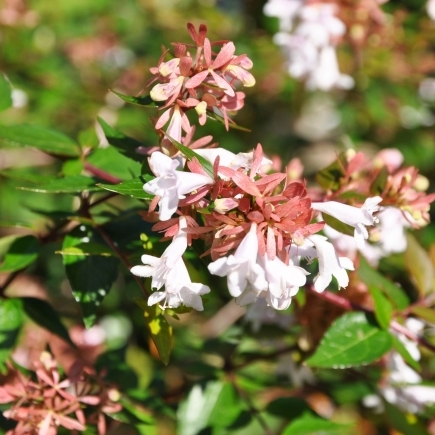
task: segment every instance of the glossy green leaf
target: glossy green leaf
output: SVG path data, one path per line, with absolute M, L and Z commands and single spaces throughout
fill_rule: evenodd
M 6 78 L 1 72 L 0 74 L 0 111 L 7 109 L 12 106 L 11 87 L 9 82 Z
M 98 148 L 89 155 L 86 160 L 85 166 L 86 168 L 88 164 L 107 173 L 112 176 L 117 178 L 120 180 L 127 180 L 141 175 L 141 164 L 125 156 L 112 146 L 104 148 Z
M 194 157 L 198 160 L 205 172 L 212 178 L 214 178 L 213 165 L 207 160 L 203 157 L 198 154 L 193 150 L 183 145 L 172 138 L 168 136 L 166 136 L 171 142 L 182 154 L 186 156 L 188 160 L 192 160 Z
M 145 107 L 150 107 L 155 108 L 161 105 L 162 105 L 162 103 L 156 102 L 148 95 L 140 96 L 134 97 L 136 96 L 128 96 L 113 90 L 114 89 L 110 89 L 110 91 L 124 101 L 133 104 Z
M 40 193 L 79 193 L 85 191 L 98 191 L 103 190 L 97 186 L 95 180 L 89 177 L 81 175 L 73 175 L 60 178 L 54 179 L 48 183 L 40 185 L 33 186 L 26 186 L 18 187 L 18 189 Z
M 368 364 L 377 360 L 385 354 L 392 347 L 392 340 L 390 334 L 386 331 L 380 329 L 361 312 L 351 312 L 345 314 L 336 320 L 327 331 L 324 336 L 315 352 L 305 363 L 315 367 L 344 368 Z
M 118 274 L 118 266 L 119 262 L 118 258 L 114 257 L 98 255 L 86 255 L 82 253 L 78 255 L 63 255 L 63 261 L 67 276 L 71 286 L 74 297 L 81 307 L 85 325 L 88 329 L 95 323 L 98 309 L 102 301 L 109 291 Z M 65 237 L 62 248 L 62 250 L 66 250 L 76 247 L 82 251 L 86 248 L 82 245 L 91 244 L 90 250 L 94 248 L 96 243 L 100 243 L 99 237 L 95 234 L 93 229 L 85 225 L 80 225 Z
M 177 434 L 182 435 L 196 435 L 203 429 L 209 426 L 214 428 L 221 427 L 228 427 L 235 421 L 242 411 L 242 405 L 232 385 L 226 382 L 216 380 L 207 383 L 206 387 L 203 389 L 198 384 L 193 387 L 185 401 L 181 404 L 178 414 L 178 427 Z
M 173 331 L 171 327 L 164 316 L 164 312 L 157 305 L 149 306 L 145 300 L 137 298 L 133 300 L 144 312 L 144 316 L 146 325 L 151 338 L 153 341 L 159 354 L 161 360 L 166 366 L 169 362 L 170 356 L 172 350 L 173 338 Z
M 83 160 L 79 159 L 69 159 L 64 162 L 62 166 L 62 174 L 65 176 L 76 176 L 81 174 L 84 168 Z
M 408 350 L 402 342 L 396 335 L 392 334 L 391 334 L 393 341 L 393 347 L 401 356 L 405 361 L 410 366 L 417 371 L 420 371 L 421 369 L 419 362 L 414 359 L 411 355 Z
M 412 306 L 411 312 L 417 316 L 431 323 L 435 324 L 435 309 L 431 308 L 418 306 L 414 306 L 413 308 Z
M 406 266 L 421 296 L 423 297 L 433 290 L 435 279 L 435 273 L 433 265 L 429 255 L 419 244 L 413 235 L 407 233 L 407 248 L 405 252 L 405 259 Z
M 374 302 L 374 308 L 375 316 L 380 326 L 385 329 L 388 329 L 391 321 L 394 309 L 392 304 L 389 299 L 385 296 L 381 290 L 371 284 L 368 288 L 373 298 Z
M 8 250 L 5 256 L 3 264 L 0 267 L 0 272 L 14 272 L 25 268 L 34 262 L 38 257 L 40 246 L 38 239 L 33 236 L 29 235 L 27 236 L 20 237 L 13 241 Z
M 134 198 L 146 200 L 152 200 L 155 196 L 145 192 L 143 188 L 144 184 L 148 181 L 144 177 L 141 177 L 123 182 L 119 184 L 114 185 L 106 184 L 98 184 L 98 186 L 106 190 L 112 191 L 122 195 L 130 196 Z
M 70 344 L 75 346 L 71 340 L 67 330 L 60 319 L 57 313 L 47 301 L 32 297 L 23 297 L 19 299 L 22 301 L 25 313 L 36 323 L 40 326 L 55 334 Z
M 42 175 L 32 170 L 32 168 L 25 167 L 23 168 L 11 168 L 5 169 L 0 171 L 0 175 L 10 179 L 32 183 L 37 184 L 45 184 L 50 182 L 53 180 L 53 176 L 46 175 Z
M 11 146 L 26 147 L 32 147 L 37 148 L 50 154 L 73 157 L 78 156 L 80 152 L 78 145 L 70 138 L 62 133 L 57 131 L 48 129 L 43 127 L 24 124 L 25 125 L 4 126 L 0 126 L 0 143 Z
M 97 243 L 87 242 L 89 243 L 80 243 L 74 246 L 69 247 L 55 252 L 56 254 L 60 254 L 65 256 L 68 255 L 74 255 L 72 256 L 83 255 L 85 256 L 90 255 L 113 256 L 114 254 L 108 247 Z
M 345 175 L 344 169 L 346 165 L 346 158 L 344 153 L 341 153 L 336 161 L 331 164 L 316 174 L 316 180 L 318 184 L 322 187 L 327 190 L 335 190 L 340 186 L 341 180 Z
M 395 284 L 371 267 L 365 259 L 361 256 L 359 268 L 357 272 L 362 281 L 366 283 L 369 286 L 373 286 L 381 289 L 398 310 L 404 310 L 409 304 L 409 299 L 405 292 Z
M 9 357 L 10 353 L 16 342 L 21 324 L 22 324 L 22 308 L 21 301 L 17 299 L 0 299 L 0 372 L 5 372 L 5 363 Z
M 351 236 L 354 236 L 355 229 L 351 226 L 344 223 L 334 217 L 329 215 L 325 213 L 322 213 L 322 218 L 326 223 L 326 224 L 330 226 L 341 233 Z
M 370 187 L 370 193 L 374 196 L 380 195 L 383 193 L 386 186 L 387 181 L 388 177 L 388 171 L 386 167 L 387 166 L 383 166 L 378 175 L 372 183 Z
M 343 434 L 345 431 L 349 431 L 351 425 L 336 423 L 316 416 L 311 413 L 305 413 L 302 417 L 293 421 L 286 427 L 282 433 L 282 435 L 335 435 Z
M 108 143 L 117 149 L 121 153 L 127 157 L 137 162 L 143 162 L 147 157 L 143 154 L 139 154 L 137 150 L 145 147 L 145 145 L 133 138 L 129 137 L 115 129 L 111 126 L 99 116 L 98 121 L 102 128 Z

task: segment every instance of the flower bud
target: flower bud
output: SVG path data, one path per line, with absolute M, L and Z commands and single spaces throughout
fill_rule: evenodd
M 217 212 L 221 214 L 225 214 L 226 213 L 230 210 L 238 206 L 239 202 L 231 198 L 219 198 L 221 199 L 216 199 L 214 202 L 214 210 Z

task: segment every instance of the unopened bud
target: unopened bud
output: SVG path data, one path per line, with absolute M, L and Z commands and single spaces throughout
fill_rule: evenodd
M 424 176 L 419 174 L 413 186 L 415 190 L 420 191 L 422 192 L 427 190 L 429 187 L 429 180 Z
M 214 210 L 220 214 L 224 214 L 228 212 L 229 210 L 233 209 L 239 205 L 239 202 L 231 198 L 219 198 L 221 199 L 216 199 L 214 202 Z
M 195 111 L 196 111 L 198 115 L 202 115 L 206 113 L 207 105 L 207 104 L 204 100 L 197 105 L 195 107 Z

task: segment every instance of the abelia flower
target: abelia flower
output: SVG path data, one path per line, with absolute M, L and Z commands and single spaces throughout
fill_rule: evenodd
M 159 216 L 160 220 L 169 220 L 178 207 L 178 203 L 180 199 L 184 199 L 186 195 L 199 188 L 214 182 L 210 177 L 200 174 L 188 172 L 177 171 L 177 167 L 180 165 L 180 161 L 174 160 L 160 152 L 156 151 L 151 156 L 150 161 L 150 165 L 157 178 L 146 183 L 143 187 L 145 192 L 159 196 Z
M 364 240 L 368 240 L 368 232 L 365 226 L 370 226 L 377 222 L 377 218 L 372 215 L 381 208 L 377 205 L 383 200 L 380 196 L 369 198 L 367 198 L 362 207 L 358 208 L 337 202 L 331 201 L 320 203 L 312 203 L 312 207 L 313 209 L 329 215 L 341 221 L 342 222 L 355 228 L 354 237 L 358 248 L 362 250 L 364 247 Z
M 319 235 L 313 235 L 308 237 L 303 246 L 292 246 L 289 253 L 291 258 L 301 257 L 310 260 L 314 258 L 318 258 L 319 271 L 318 275 L 314 278 L 314 289 L 318 292 L 323 292 L 328 286 L 332 280 L 333 275 L 337 280 L 339 288 L 346 287 L 349 282 L 349 278 L 345 269 L 350 270 L 355 270 L 352 261 L 346 257 L 338 257 L 334 247 L 330 242 L 328 242 L 326 237 Z
M 249 284 L 257 293 L 261 292 L 267 288 L 267 283 L 264 276 L 264 270 L 257 262 L 258 243 L 257 234 L 257 225 L 252 223 L 249 231 L 242 241 L 233 255 L 222 257 L 211 263 L 208 266 L 210 273 L 223 277 L 227 277 L 228 288 L 231 295 L 236 298 L 240 296 Z
M 187 247 L 188 234 L 184 231 L 187 227 L 187 222 L 185 217 L 179 217 L 179 230 L 172 242 L 164 252 L 160 258 L 149 255 L 143 255 L 141 259 L 145 266 L 135 266 L 130 270 L 134 275 L 142 277 L 152 277 L 151 287 L 155 289 L 159 290 L 164 286 L 166 290 L 154 292 L 148 299 L 148 305 L 151 306 L 164 300 L 163 307 L 175 308 L 183 304 L 199 311 L 203 311 L 203 305 L 200 296 L 210 292 L 210 288 L 200 283 L 192 283 L 186 267 L 182 259 L 182 256 Z
M 272 260 L 270 260 L 267 254 L 263 256 L 259 256 L 259 263 L 263 268 L 265 272 L 265 276 L 268 283 L 268 293 L 266 297 L 267 302 L 274 308 L 278 310 L 283 310 L 288 308 L 291 302 L 292 297 L 296 295 L 300 287 L 306 284 L 306 277 L 309 273 L 302 268 L 291 264 L 287 265 L 277 257 Z

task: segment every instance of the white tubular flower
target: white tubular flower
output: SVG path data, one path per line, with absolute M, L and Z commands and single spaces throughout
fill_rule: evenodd
M 368 239 L 368 232 L 365 226 L 370 226 L 378 221 L 376 217 L 373 217 L 373 213 L 381 209 L 378 205 L 383 199 L 379 196 L 368 198 L 360 209 L 359 208 L 333 201 L 321 203 L 312 203 L 312 208 L 316 210 L 334 217 L 342 222 L 355 228 L 354 236 L 358 249 L 364 249 L 364 240 Z
M 248 170 L 252 167 L 253 159 L 253 152 L 235 154 L 223 148 L 210 148 L 208 149 L 196 149 L 195 152 L 203 157 L 207 160 L 213 165 L 218 155 L 220 159 L 219 165 L 227 167 L 234 170 L 241 168 Z M 267 158 L 263 157 L 260 167 L 266 165 L 271 165 L 273 162 Z
M 264 276 L 264 270 L 257 264 L 258 242 L 256 231 L 258 226 L 253 222 L 248 234 L 244 238 L 233 255 L 226 257 L 222 257 L 208 265 L 209 272 L 222 277 L 227 276 L 227 283 L 230 294 L 234 297 L 239 297 L 249 284 L 254 292 L 258 293 L 267 288 L 267 283 Z
M 176 170 L 180 163 L 179 161 L 173 159 L 156 150 L 151 156 L 150 161 L 151 168 L 156 175 L 156 178 L 146 183 L 143 187 L 145 192 L 160 196 L 159 207 L 159 216 L 160 220 L 165 221 L 170 219 L 172 215 L 177 209 L 179 200 L 185 198 L 185 195 L 207 184 L 213 184 L 213 180 L 209 177 L 204 175 L 194 173 L 178 171 Z
M 354 270 L 354 267 L 352 261 L 346 257 L 338 257 L 334 247 L 331 243 L 328 242 L 326 237 L 319 235 L 313 235 L 308 238 L 316 248 L 319 265 L 319 273 L 314 279 L 314 289 L 318 292 L 322 292 L 327 288 L 331 281 L 333 275 L 337 280 L 339 288 L 347 287 L 349 280 L 347 273 L 345 269 Z
M 140 258 L 144 264 L 143 266 L 135 266 L 130 270 L 134 275 L 142 277 L 152 277 L 151 287 L 160 290 L 164 285 L 166 290 L 154 292 L 148 299 L 148 305 L 151 306 L 165 299 L 164 307 L 176 308 L 182 303 L 199 311 L 203 310 L 202 300 L 199 296 L 210 292 L 210 288 L 200 283 L 192 283 L 185 265 L 182 259 L 182 255 L 185 251 L 187 247 L 187 234 L 182 230 L 188 226 L 184 217 L 179 218 L 180 225 L 179 232 L 172 242 L 164 252 L 161 258 L 148 255 L 144 255 Z
M 306 277 L 309 273 L 301 268 L 291 264 L 287 265 L 277 257 L 272 260 L 271 261 L 266 254 L 262 257 L 259 257 L 259 263 L 264 269 L 269 291 L 266 297 L 267 302 L 274 308 L 278 310 L 284 310 L 288 308 L 291 302 L 292 297 L 296 295 L 300 287 L 306 284 Z

